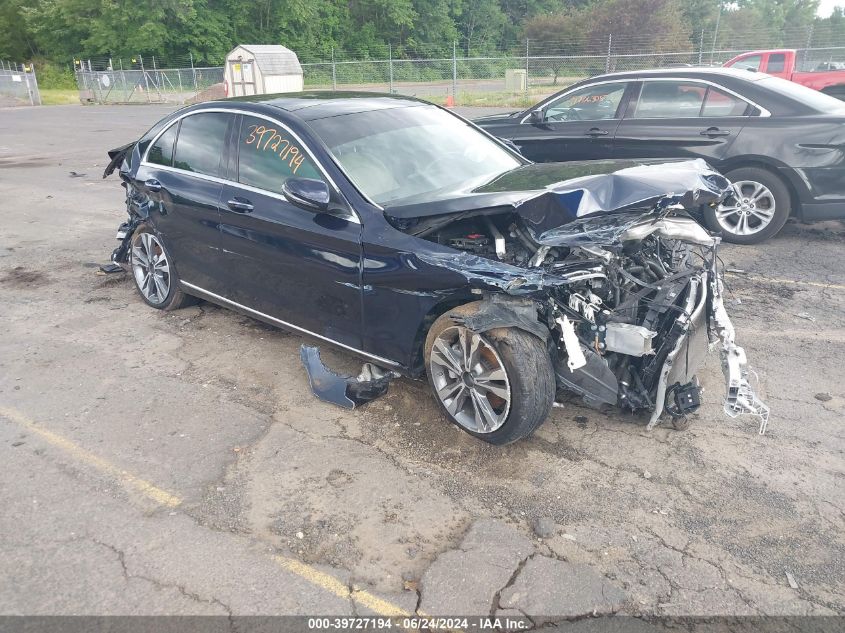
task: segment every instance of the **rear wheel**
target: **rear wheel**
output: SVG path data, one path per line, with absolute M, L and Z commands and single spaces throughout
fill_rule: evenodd
M 196 299 L 179 290 L 179 280 L 171 259 L 160 237 L 146 224 L 140 224 L 133 235 L 130 253 L 130 265 L 137 290 L 145 302 L 154 308 L 168 311 L 177 309 L 196 303 Z
M 766 169 L 754 167 L 734 169 L 724 175 L 731 181 L 733 192 L 719 207 L 705 209 L 705 219 L 710 229 L 722 234 L 726 241 L 739 244 L 753 244 L 761 242 L 777 234 L 788 219 L 791 212 L 791 198 L 789 190 L 780 178 Z
M 424 353 L 429 382 L 441 407 L 451 421 L 475 437 L 494 444 L 506 444 L 528 436 L 548 417 L 554 400 L 556 384 L 551 359 L 544 343 L 534 335 L 514 328 L 498 328 L 479 334 L 455 322 L 451 317 L 455 315 L 468 315 L 477 311 L 479 303 L 458 307 L 442 316 L 433 324 L 427 336 Z

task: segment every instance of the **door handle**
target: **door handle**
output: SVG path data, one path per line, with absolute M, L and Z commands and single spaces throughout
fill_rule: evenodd
M 600 129 L 596 127 L 594 127 L 585 132 L 585 135 L 593 137 L 604 136 L 608 135 L 608 131 Z
M 701 131 L 700 134 L 702 136 L 707 136 L 712 138 L 717 137 L 725 137 L 730 135 L 732 133 L 728 130 L 722 130 L 714 126 Z
M 154 179 L 147 179 L 144 184 L 148 190 L 153 192 L 157 192 L 162 190 L 162 185 L 158 180 Z
M 228 206 L 231 211 L 238 213 L 248 213 L 252 211 L 254 207 L 249 201 L 241 198 L 236 197 L 228 201 Z

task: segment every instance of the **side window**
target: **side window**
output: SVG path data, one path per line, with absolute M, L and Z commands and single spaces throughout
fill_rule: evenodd
M 702 112 L 702 117 L 721 117 L 744 116 L 749 109 L 749 104 L 743 100 L 735 96 L 713 87 L 709 87 L 707 92 Z
M 774 54 L 770 54 L 768 60 L 766 73 L 780 73 L 784 72 L 785 66 L 785 59 L 786 57 L 784 53 L 778 53 Z
M 703 103 L 706 91 L 706 86 L 696 83 L 679 81 L 654 81 L 644 83 L 632 118 L 681 118 L 698 117 Z
M 225 113 L 211 112 L 189 115 L 182 119 L 175 150 L 174 161 L 174 167 L 185 170 L 212 176 L 220 176 L 220 163 L 223 157 L 228 124 L 232 115 Z
M 733 64 L 734 68 L 758 71 L 760 67 L 762 58 L 760 55 L 752 55 L 739 60 Z
M 156 141 L 149 150 L 147 157 L 148 162 L 160 165 L 172 166 L 173 162 L 173 151 L 179 126 L 179 121 L 171 125 L 164 133 L 160 135 Z
M 589 86 L 575 91 L 552 103 L 545 111 L 545 120 L 549 122 L 572 121 L 583 121 L 610 119 L 614 118 L 628 83 L 610 83 L 593 86 Z
M 296 139 L 282 126 L 265 119 L 244 115 L 242 121 L 239 140 L 238 182 L 276 193 L 281 193 L 283 184 L 288 178 L 295 177 L 323 179 L 313 161 Z

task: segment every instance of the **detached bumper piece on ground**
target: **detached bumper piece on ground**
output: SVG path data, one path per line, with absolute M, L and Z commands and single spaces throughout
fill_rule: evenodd
M 342 376 L 331 371 L 322 363 L 319 347 L 302 345 L 300 351 L 301 360 L 308 374 L 311 388 L 314 394 L 320 399 L 349 409 L 353 409 L 387 393 L 390 381 L 399 376 L 394 372 L 383 369 L 366 362 L 358 376 Z

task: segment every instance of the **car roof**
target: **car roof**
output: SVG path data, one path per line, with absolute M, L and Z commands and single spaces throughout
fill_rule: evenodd
M 698 67 L 665 68 L 609 73 L 592 77 L 580 83 L 594 82 L 602 80 L 621 79 L 634 79 L 658 77 L 681 78 L 694 78 L 705 79 L 717 77 L 736 79 L 750 81 L 757 81 L 768 75 L 743 69 L 716 67 Z
M 236 97 L 215 102 L 218 106 L 224 104 L 231 107 L 236 105 L 249 103 L 282 110 L 292 113 L 304 121 L 311 121 L 323 118 L 370 111 L 397 108 L 415 107 L 433 104 L 416 98 L 385 93 L 346 91 L 309 91 L 295 93 L 267 94 L 243 97 Z

